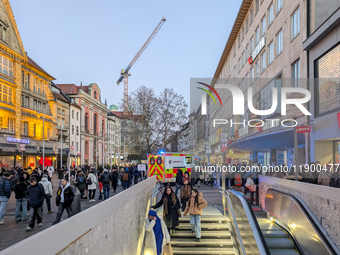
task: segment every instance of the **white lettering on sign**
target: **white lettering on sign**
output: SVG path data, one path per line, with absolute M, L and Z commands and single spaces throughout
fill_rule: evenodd
M 265 37 L 263 37 L 253 51 L 251 55 L 252 61 L 256 59 L 255 58 L 259 55 L 260 51 L 264 48 L 265 44 Z

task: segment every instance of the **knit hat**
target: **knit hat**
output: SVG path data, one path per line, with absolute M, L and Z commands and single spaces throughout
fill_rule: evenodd
M 42 177 L 44 178 L 48 178 L 48 175 L 47 174 L 43 174 Z

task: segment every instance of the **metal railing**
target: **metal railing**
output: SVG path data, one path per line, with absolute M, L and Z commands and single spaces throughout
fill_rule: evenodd
M 231 221 L 231 225 L 234 236 L 236 240 L 236 249 L 238 249 L 239 254 L 246 255 L 265 255 L 270 254 L 269 248 L 268 248 L 264 238 L 253 211 L 249 203 L 244 195 L 234 190 L 225 190 L 220 187 L 220 193 L 223 195 L 222 200 L 227 199 L 227 205 L 229 217 Z M 226 202 L 221 202 L 224 204 Z

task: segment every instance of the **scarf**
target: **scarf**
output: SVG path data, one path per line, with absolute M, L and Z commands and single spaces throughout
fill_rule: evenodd
M 149 211 L 149 215 L 157 218 L 155 226 L 154 225 L 153 230 L 155 235 L 157 251 L 157 255 L 160 255 L 162 251 L 163 239 L 164 236 L 163 235 L 161 223 L 160 219 L 158 217 L 156 212 L 151 210 Z M 149 221 L 151 221 L 150 218 Z
M 168 213 L 168 198 L 166 195 L 163 199 L 164 210 L 163 211 L 163 216 L 167 215 Z M 173 203 L 174 208 L 175 207 L 177 203 L 177 201 L 175 193 L 172 192 L 171 195 L 171 199 Z

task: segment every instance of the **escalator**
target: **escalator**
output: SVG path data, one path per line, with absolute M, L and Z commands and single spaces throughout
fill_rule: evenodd
M 222 190 L 221 192 L 227 200 L 228 214 L 232 224 L 230 230 L 235 239 L 238 254 L 270 255 L 321 255 L 333 255 L 340 254 L 339 250 L 334 243 L 328 236 L 320 224 L 304 202 L 297 197 L 274 189 L 269 189 L 265 198 L 265 211 L 259 208 L 252 208 L 249 202 L 244 195 L 234 190 Z

